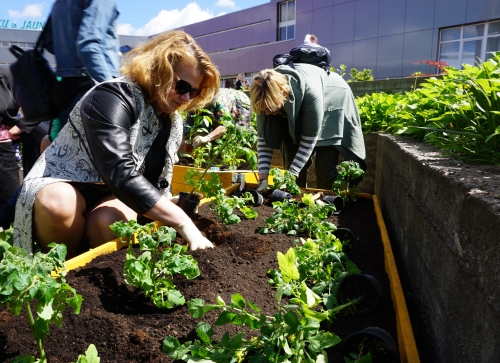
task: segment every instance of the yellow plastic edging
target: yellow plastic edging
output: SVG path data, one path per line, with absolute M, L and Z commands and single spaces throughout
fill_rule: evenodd
M 92 249 L 77 256 L 65 262 L 65 266 L 67 271 L 82 267 L 89 263 L 95 258 L 99 256 L 114 252 L 128 245 L 127 243 L 122 243 L 119 238 L 113 240 L 102 245 Z M 238 183 L 225 189 L 227 195 L 239 188 L 240 184 Z M 200 204 L 203 204 L 209 201 L 209 199 L 205 198 L 200 201 Z M 134 236 L 132 240 L 134 244 L 136 242 Z
M 259 179 L 259 175 L 258 171 L 254 171 L 252 172 L 248 172 L 244 173 L 245 175 L 245 182 L 247 187 L 254 188 L 258 186 Z M 275 179 L 271 176 L 268 176 L 268 184 L 271 185 L 273 184 L 273 179 Z M 274 166 L 270 166 L 271 170 L 273 168 L 279 168 L 281 169 L 283 167 Z M 284 170 L 282 170 L 282 173 L 284 173 Z
M 183 192 L 190 192 L 192 189 L 192 187 L 187 185 L 184 181 L 184 177 L 188 169 L 195 169 L 200 171 L 204 171 L 204 169 L 191 167 L 186 166 L 174 165 L 174 169 L 171 184 L 172 192 L 174 195 Z M 230 172 L 225 172 L 209 171 L 216 173 L 219 177 L 223 188 L 229 188 L 232 184 L 233 174 L 238 171 Z M 204 178 L 208 178 L 207 174 Z
M 384 259 L 386 271 L 389 276 L 391 287 L 391 295 L 396 314 L 397 331 L 401 363 L 419 363 L 420 361 L 416 345 L 406 304 L 394 257 L 384 220 L 381 211 L 377 196 L 372 194 L 371 199 L 373 200 L 377 221 L 381 234 L 382 241 L 384 246 Z M 358 196 L 367 197 L 363 194 L 358 194 Z

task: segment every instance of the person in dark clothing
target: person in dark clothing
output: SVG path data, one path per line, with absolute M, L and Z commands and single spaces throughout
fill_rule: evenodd
M 244 75 L 245 74 L 242 73 L 238 74 L 236 83 L 235 88 L 237 90 L 241 90 L 242 88 L 242 86 L 246 86 L 244 82 Z
M 18 144 L 22 145 L 22 163 L 24 175 L 28 173 L 40 155 L 40 145 L 43 137 L 47 135 L 48 125 L 29 122 L 22 117 L 19 106 L 14 97 L 12 86 L 13 82 L 12 74 L 10 70 L 6 68 L 0 68 L 0 227 L 7 229 L 14 220 L 14 213 L 15 203 L 20 182 L 20 173 L 18 162 L 15 154 L 14 145 Z

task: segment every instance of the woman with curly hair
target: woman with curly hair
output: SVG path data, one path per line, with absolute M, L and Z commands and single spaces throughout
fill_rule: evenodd
M 170 188 L 175 156 L 181 142 L 183 126 L 178 110 L 189 111 L 207 103 L 219 90 L 219 78 L 217 70 L 208 57 L 191 36 L 181 31 L 171 31 L 156 36 L 147 42 L 139 45 L 128 53 L 121 70 L 121 77 L 98 84 L 85 94 L 71 112 L 67 123 L 58 136 L 40 158 L 25 179 L 17 202 L 14 226 L 14 244 L 32 252 L 34 240 L 43 251 L 52 242 L 67 244 L 68 257 L 73 257 L 85 248 L 93 248 L 115 238 L 108 226 L 117 220 L 137 220 L 139 216 L 144 216 L 176 229 L 192 250 L 212 247 L 212 243 L 204 237 L 187 215 L 170 200 Z

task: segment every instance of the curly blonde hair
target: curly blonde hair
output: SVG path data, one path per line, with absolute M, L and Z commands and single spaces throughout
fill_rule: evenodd
M 270 112 L 275 112 L 279 110 L 283 107 L 285 102 L 288 97 L 290 90 L 287 77 L 273 69 L 266 69 L 261 71 L 253 77 L 253 82 L 250 88 L 250 97 L 253 109 L 259 112 L 264 105 Z
M 177 30 L 162 33 L 132 49 L 127 55 L 120 70 L 122 75 L 128 76 L 133 81 L 139 84 L 145 95 L 145 102 L 150 103 L 156 102 L 162 104 L 169 105 L 168 96 L 174 80 L 174 73 L 182 67 L 189 66 L 197 68 L 204 77 L 200 85 L 201 93 L 182 106 L 182 111 L 188 111 L 193 110 L 209 102 L 219 90 L 219 74 L 209 57 L 201 48 L 190 35 L 182 31 Z

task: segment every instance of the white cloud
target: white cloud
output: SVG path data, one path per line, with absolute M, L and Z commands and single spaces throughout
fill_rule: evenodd
M 16 20 L 23 17 L 29 17 L 36 18 L 42 16 L 43 4 L 28 4 L 30 5 L 26 5 L 22 11 L 18 11 L 10 9 L 8 11 L 9 16 L 14 19 Z
M 188 4 L 186 7 L 181 10 L 173 10 L 169 11 L 165 10 L 161 10 L 156 17 L 152 18 L 145 26 L 135 30 L 130 24 L 121 24 L 117 26 L 118 34 L 127 35 L 148 36 L 160 33 L 164 31 L 180 27 L 209 19 L 213 17 L 211 10 L 203 10 L 198 4 L 193 2 Z
M 134 29 L 134 28 L 131 24 L 127 23 L 123 23 L 125 24 L 118 24 L 117 27 L 117 33 L 121 35 L 133 35 Z
M 230 7 L 235 8 L 236 6 L 235 2 L 232 0 L 218 0 L 216 4 L 216 6 L 223 7 Z

